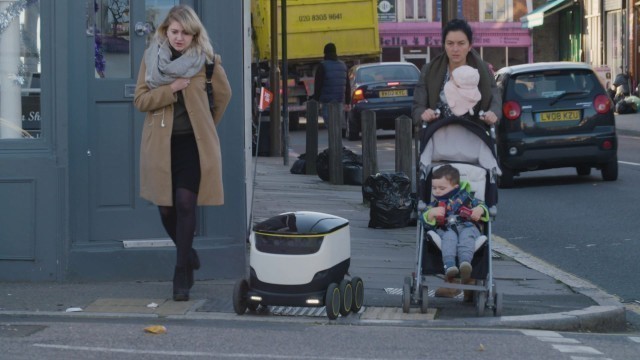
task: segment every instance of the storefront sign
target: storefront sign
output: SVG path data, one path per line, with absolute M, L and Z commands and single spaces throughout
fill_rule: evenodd
M 378 18 L 379 22 L 395 22 L 397 18 L 396 11 L 396 0 L 378 0 L 378 4 L 377 8 L 378 10 Z
M 41 96 L 37 95 L 22 96 L 22 129 L 28 132 L 32 136 L 37 138 L 40 134 L 41 126 L 40 97 Z
M 439 34 L 434 35 L 420 36 L 403 35 L 392 36 L 380 36 L 380 42 L 381 46 L 390 46 L 395 47 L 404 46 L 441 46 L 441 39 Z
M 380 43 L 382 47 L 417 46 L 426 46 L 430 47 L 442 45 L 441 35 L 439 34 L 430 34 L 422 36 L 414 35 L 380 35 Z M 474 33 L 473 45 L 477 47 L 499 47 L 512 46 L 525 47 L 531 45 L 531 40 L 528 34 L 523 35 L 515 34 L 511 36 L 506 36 L 503 34 L 488 34 Z

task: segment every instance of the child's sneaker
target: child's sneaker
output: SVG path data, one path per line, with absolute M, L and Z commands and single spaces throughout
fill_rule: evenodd
M 445 270 L 445 275 L 447 278 L 450 283 L 452 281 L 450 280 L 457 276 L 459 272 L 458 268 L 454 265 L 450 266 L 447 266 Z
M 472 269 L 472 267 L 470 263 L 465 261 L 460 264 L 460 276 L 462 281 L 465 281 L 469 279 L 471 275 Z

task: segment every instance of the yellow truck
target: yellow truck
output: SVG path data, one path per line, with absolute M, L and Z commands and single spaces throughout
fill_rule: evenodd
M 363 62 L 380 61 L 380 44 L 378 28 L 377 0 L 286 0 L 287 30 L 287 63 L 288 106 L 291 129 L 297 128 L 299 116 L 306 111 L 305 101 L 313 94 L 313 69 L 323 58 L 323 48 L 326 43 L 332 42 L 336 45 L 339 58 L 349 65 Z M 258 74 L 268 74 L 272 54 L 271 43 L 271 0 L 252 0 L 253 62 L 256 77 L 263 78 Z M 278 35 L 278 59 L 282 61 L 281 1 L 278 1 Z

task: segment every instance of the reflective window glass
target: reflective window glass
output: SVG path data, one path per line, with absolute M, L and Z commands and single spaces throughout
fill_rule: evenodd
M 39 0 L 28 0 L 26 1 L 0 1 L 0 57 L 0 139 L 34 139 L 41 137 L 40 86 L 41 67 L 40 18 Z
M 130 26 L 129 15 L 130 9 L 129 0 L 94 0 L 94 24 L 95 78 L 131 78 L 131 73 Z

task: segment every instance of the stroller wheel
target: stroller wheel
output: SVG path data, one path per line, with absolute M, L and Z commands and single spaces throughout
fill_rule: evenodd
M 358 313 L 363 306 L 364 292 L 364 288 L 362 279 L 358 277 L 353 277 L 351 281 L 353 292 L 351 311 L 354 313 Z
M 498 317 L 502 315 L 503 298 L 503 294 L 501 293 L 496 293 L 494 297 L 494 306 L 493 313 L 494 311 L 494 316 Z
M 234 287 L 233 294 L 233 304 L 234 310 L 238 315 L 242 315 L 245 313 L 248 306 L 247 297 L 249 287 L 246 279 L 241 279 L 236 282 Z
M 498 317 L 502 315 L 503 298 L 503 294 L 499 292 L 498 291 L 497 287 L 494 282 L 493 290 L 494 298 L 493 314 Z
M 476 313 L 478 317 L 483 317 L 487 299 L 487 292 L 485 291 L 477 291 L 476 290 L 475 295 Z
M 428 310 L 428 288 L 427 286 L 423 286 L 421 290 L 421 303 L 420 310 L 422 314 L 426 314 Z
M 405 282 L 403 286 L 402 303 L 402 308 L 404 313 L 409 313 L 410 311 L 411 295 L 411 291 L 410 286 L 409 284 Z
M 343 279 L 340 283 L 339 288 L 341 296 L 340 309 L 340 314 L 343 316 L 347 316 L 351 311 L 353 300 L 353 289 L 352 284 L 348 279 Z
M 328 286 L 325 298 L 325 302 L 326 312 L 329 319 L 333 320 L 337 318 L 340 313 L 340 307 L 341 296 L 339 287 L 336 283 L 332 283 Z

